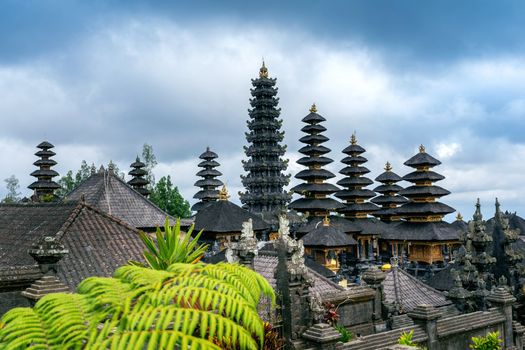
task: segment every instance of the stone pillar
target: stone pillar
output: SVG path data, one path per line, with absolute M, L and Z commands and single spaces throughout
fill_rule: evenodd
M 253 229 L 252 221 L 250 218 L 247 222 L 243 222 L 242 226 L 241 235 L 239 241 L 234 243 L 229 243 L 227 252 L 226 256 L 228 262 L 237 262 L 251 269 L 255 268 L 254 267 L 254 257 L 258 254 L 257 243 Z
M 375 290 L 374 304 L 373 309 L 373 319 L 374 321 L 382 319 L 382 299 L 383 289 L 382 282 L 386 279 L 386 274 L 375 265 L 372 266 L 363 274 L 362 279 L 366 282 L 368 286 Z
M 437 320 L 441 317 L 441 313 L 435 308 L 431 305 L 420 305 L 407 314 L 413 320 L 415 324 L 421 325 L 425 329 L 428 338 L 427 343 L 428 350 L 438 350 L 439 344 L 437 329 Z
M 276 283 L 281 311 L 283 330 L 283 336 L 286 341 L 286 349 L 295 349 L 294 344 L 301 340 L 301 336 L 304 332 L 312 324 L 312 316 L 310 310 L 310 302 L 309 287 L 313 284 L 307 275 L 307 271 L 304 261 L 304 247 L 301 241 L 296 241 L 289 236 L 289 232 L 288 221 L 284 215 L 279 218 L 280 227 L 279 230 L 279 236 L 275 243 L 278 255 L 278 264 L 275 273 Z
M 469 311 L 470 307 L 468 304 L 469 299 L 472 297 L 472 293 L 467 290 L 463 287 L 462 281 L 457 270 L 451 268 L 451 275 L 454 280 L 454 286 L 450 290 L 447 296 L 455 305 L 458 310 L 463 313 Z
M 523 337 L 525 332 L 525 327 L 517 321 L 513 321 L 514 342 L 517 349 L 523 349 L 524 345 L 523 341 Z
M 340 333 L 331 326 L 325 323 L 318 323 L 308 329 L 304 332 L 302 336 L 313 348 L 317 350 L 336 350 L 336 345 L 341 337 Z
M 373 244 L 373 240 L 374 239 L 370 238 L 368 240 L 368 260 L 372 262 L 375 261 L 374 252 Z
M 513 343 L 513 323 L 512 306 L 516 300 L 505 288 L 497 287 L 486 299 L 491 302 L 494 307 L 499 307 L 505 319 L 503 341 L 504 339 L 504 349 L 508 349 L 512 347 Z

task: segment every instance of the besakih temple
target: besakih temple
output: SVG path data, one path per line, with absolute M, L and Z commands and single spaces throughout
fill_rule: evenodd
M 308 115 L 301 120 L 307 124 L 300 130 L 308 134 L 299 140 L 306 145 L 298 151 L 305 156 L 301 158 L 296 163 L 308 167 L 295 175 L 296 178 L 305 182 L 293 187 L 291 191 L 303 196 L 291 202 L 288 207 L 298 212 L 303 213 L 306 218 L 323 217 L 330 215 L 330 213 L 345 206 L 329 196 L 338 191 L 338 187 L 325 181 L 335 177 L 335 175 L 322 167 L 333 162 L 333 160 L 325 156 L 331 150 L 323 145 L 329 139 L 322 134 L 327 129 L 320 124 L 327 120 L 317 113 L 317 106 L 313 104 Z
M 55 160 L 50 158 L 56 155 L 56 153 L 50 150 L 55 147 L 50 143 L 46 141 L 43 141 L 37 146 L 40 150 L 34 154 L 40 158 L 32 164 L 40 168 L 30 174 L 38 179 L 27 187 L 35 192 L 32 197 L 33 202 L 50 202 L 58 199 L 53 192 L 61 187 L 51 179 L 59 175 L 55 170 L 50 169 L 57 164 Z
M 438 199 L 450 193 L 447 189 L 432 184 L 437 181 L 443 180 L 444 176 L 430 169 L 442 163 L 427 153 L 425 147 L 421 145 L 417 154 L 407 160 L 404 164 L 416 170 L 404 176 L 403 179 L 414 184 L 398 192 L 402 196 L 407 198 L 408 202 L 395 209 L 396 214 L 401 217 L 402 221 L 391 223 L 389 230 L 385 231 L 381 237 L 384 244 L 389 245 L 392 256 L 406 256 L 410 262 L 431 265 L 435 263 L 442 263 L 450 256 L 452 249 L 459 245 L 458 236 L 458 229 L 447 222 L 443 221 L 444 216 L 455 211 L 451 207 L 438 201 Z
M 175 223 L 176 218 L 172 217 L 157 206 L 142 194 L 133 188 L 121 178 L 111 169 L 104 169 L 102 166 L 99 171 L 94 172 L 76 188 L 65 196 L 63 201 L 78 201 L 82 200 L 89 205 L 94 207 L 108 214 L 118 218 L 135 228 L 147 231 L 155 231 L 157 227 L 163 227 L 167 216 L 171 223 Z M 181 225 L 188 225 L 188 220 L 182 218 Z
M 322 223 L 301 238 L 302 241 L 305 248 L 305 254 L 311 256 L 313 259 L 332 271 L 337 272 L 341 268 L 339 256 L 342 254 L 352 254 L 355 256 L 357 253 L 357 241 L 347 234 L 336 227 L 330 225 L 330 220 L 327 216 Z
M 336 210 L 341 214 L 359 231 L 355 236 L 358 243 L 357 258 L 362 261 L 374 260 L 379 256 L 378 246 L 378 242 L 381 232 L 385 231 L 385 225 L 380 221 L 372 217 L 371 214 L 378 210 L 378 206 L 368 200 L 377 194 L 366 187 L 374 183 L 372 180 L 365 176 L 371 171 L 363 165 L 368 161 L 363 155 L 366 151 L 363 147 L 358 144 L 355 132 L 351 135 L 350 144 L 342 152 L 346 155 L 341 162 L 346 166 L 341 169 L 340 173 L 345 176 L 336 183 L 344 188 L 334 195 L 344 201 L 344 207 Z
M 227 243 L 237 241 L 240 237 L 243 223 L 252 219 L 253 228 L 259 238 L 264 234 L 268 235 L 270 230 L 270 225 L 264 221 L 258 216 L 248 211 L 229 201 L 229 195 L 225 185 L 222 188 L 219 192 L 219 197 L 217 201 L 210 202 L 198 211 L 194 218 L 194 228 L 197 232 L 203 230 L 202 234 L 200 238 L 203 242 L 210 243 L 211 247 L 215 242 L 221 251 Z
M 244 207 L 251 212 L 264 215 L 276 223 L 278 214 L 285 209 L 291 198 L 290 194 L 283 189 L 288 185 L 290 176 L 283 173 L 287 168 L 288 160 L 283 159 L 286 149 L 282 144 L 284 133 L 281 129 L 282 121 L 279 117 L 280 113 L 278 106 L 279 99 L 277 97 L 276 79 L 269 77 L 268 69 L 263 62 L 258 79 L 252 79 L 253 88 L 251 92 L 252 98 L 250 102 L 251 108 L 249 114 L 250 119 L 247 123 L 249 131 L 245 134 L 249 146 L 243 148 L 248 159 L 243 161 L 243 167 L 247 174 L 240 177 L 246 190 L 239 194 L 240 200 Z
M 218 187 L 223 186 L 223 182 L 216 178 L 222 175 L 222 173 L 216 169 L 220 164 L 214 159 L 218 159 L 218 155 L 207 147 L 205 152 L 204 152 L 198 157 L 202 160 L 197 166 L 202 169 L 198 171 L 196 175 L 202 178 L 195 182 L 194 186 L 198 187 L 201 189 L 192 197 L 198 200 L 191 208 L 192 211 L 199 211 L 208 204 L 219 199 L 219 192 Z
M 407 199 L 399 194 L 399 192 L 404 189 L 396 183 L 403 180 L 399 175 L 394 172 L 391 165 L 388 161 L 384 168 L 384 172 L 375 178 L 376 181 L 382 184 L 374 188 L 375 192 L 381 194 L 369 200 L 375 204 L 382 207 L 371 214 L 386 222 L 400 221 L 401 217 L 397 212 L 397 208 L 401 205 L 406 203 Z
M 137 156 L 135 161 L 129 166 L 133 169 L 128 173 L 132 178 L 127 182 L 131 187 L 144 196 L 147 197 L 152 193 L 147 187 L 149 185 L 149 181 L 144 177 L 149 173 L 144 169 L 147 165 L 140 161 L 139 157 Z

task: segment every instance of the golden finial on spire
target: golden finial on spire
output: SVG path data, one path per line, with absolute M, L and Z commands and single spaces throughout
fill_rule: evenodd
M 350 139 L 352 145 L 356 145 L 357 143 L 356 133 L 355 130 L 351 137 L 351 141 Z
M 323 220 L 323 226 L 329 226 L 330 224 L 330 220 L 326 214 Z
M 311 113 L 317 113 L 317 108 L 315 103 L 314 102 L 309 110 Z
M 425 147 L 422 143 L 419 147 L 419 151 L 420 153 L 424 153 L 426 152 Z
M 219 200 L 227 200 L 231 197 L 230 196 L 226 187 L 226 185 L 223 185 L 223 186 L 219 192 Z
M 463 221 L 463 218 L 460 212 L 458 212 L 456 216 L 456 221 Z
M 391 164 L 387 161 L 385 166 L 384 169 L 386 171 L 391 171 L 392 169 L 392 168 Z
M 266 68 L 264 59 L 263 57 L 262 66 L 260 69 L 259 76 L 261 78 L 268 78 L 268 69 Z

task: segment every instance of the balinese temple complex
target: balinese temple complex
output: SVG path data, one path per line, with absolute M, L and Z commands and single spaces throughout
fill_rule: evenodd
M 202 188 L 193 197 L 199 201 L 192 206 L 191 211 L 198 211 L 208 204 L 219 199 L 219 192 L 218 187 L 223 186 L 223 182 L 216 178 L 222 175 L 222 173 L 216 169 L 220 164 L 215 159 L 219 157 L 215 152 L 211 151 L 209 147 L 207 147 L 205 152 L 198 157 L 202 160 L 197 166 L 202 169 L 196 175 L 202 178 L 193 184 L 197 187 Z
M 279 117 L 280 113 L 278 106 L 276 79 L 268 77 L 268 71 L 263 62 L 258 78 L 252 80 L 253 89 L 251 91 L 252 98 L 250 102 L 252 109 L 248 110 L 250 119 L 247 123 L 249 131 L 245 134 L 249 146 L 244 148 L 247 160 L 243 161 L 243 168 L 249 174 L 241 176 L 246 191 L 239 194 L 240 200 L 246 209 L 253 213 L 259 213 L 273 221 L 277 219 L 277 214 L 285 209 L 290 200 L 291 195 L 283 189 L 288 185 L 290 176 L 283 173 L 287 168 L 288 161 L 282 158 L 287 148 L 281 144 L 285 135 L 281 130 L 282 121 Z

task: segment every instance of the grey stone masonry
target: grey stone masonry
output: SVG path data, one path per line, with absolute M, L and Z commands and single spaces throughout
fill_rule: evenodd
M 370 287 L 375 291 L 374 303 L 373 312 L 373 319 L 378 320 L 382 319 L 382 299 L 383 289 L 382 282 L 386 279 L 386 274 L 374 265 L 369 268 L 363 275 L 362 278 L 367 284 Z
M 439 344 L 437 326 L 437 320 L 441 317 L 442 313 L 432 306 L 430 305 L 419 305 L 407 315 L 413 320 L 416 325 L 418 324 L 423 327 L 426 331 L 427 335 L 427 344 L 428 350 L 435 350 L 439 349 Z
M 513 324 L 512 305 L 516 302 L 516 298 L 515 298 L 505 289 L 501 287 L 497 287 L 487 298 L 488 301 L 491 302 L 494 307 L 499 307 L 505 320 L 504 327 L 504 333 L 503 337 L 505 349 L 510 349 L 513 343 Z
M 314 349 L 319 350 L 336 350 L 336 345 L 341 337 L 340 333 L 331 326 L 325 323 L 319 323 L 314 325 L 308 329 L 303 333 L 302 337 L 307 340 L 308 344 Z
M 69 288 L 59 280 L 56 276 L 49 275 L 43 277 L 35 282 L 31 286 L 21 293 L 25 297 L 35 302 L 44 296 L 51 293 L 60 293 L 69 292 Z

